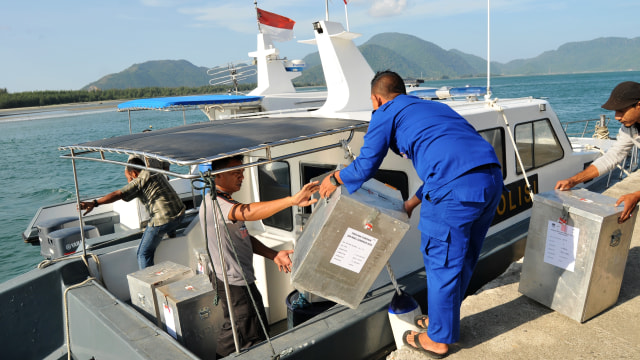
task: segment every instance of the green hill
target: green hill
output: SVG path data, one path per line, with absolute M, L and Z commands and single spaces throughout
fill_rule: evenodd
M 382 33 L 374 36 L 358 48 L 374 71 L 392 69 L 406 78 L 437 79 L 486 76 L 486 61 L 480 57 L 468 54 L 455 49 L 445 50 L 435 44 L 412 35 L 396 33 Z M 514 60 L 504 64 L 492 61 L 491 70 L 492 75 L 529 75 L 557 73 L 640 70 L 640 37 L 632 39 L 610 37 L 581 42 L 574 42 L 563 45 L 556 50 L 547 51 L 534 58 Z M 212 76 L 207 74 L 208 68 L 196 66 L 185 60 L 161 60 L 136 64 L 119 73 L 108 75 L 82 89 L 121 89 L 151 87 L 198 87 L 208 85 Z M 324 84 L 324 77 L 320 63 L 319 54 L 315 52 L 306 56 L 307 69 L 293 83 L 299 86 Z M 240 83 L 256 83 L 256 76 L 241 80 Z M 215 69 L 223 70 L 228 67 L 224 65 Z
M 640 69 L 640 37 L 631 39 L 610 37 L 608 38 L 599 38 L 591 41 L 573 42 L 562 45 L 556 50 L 548 51 L 532 59 L 520 60 L 515 60 L 503 65 L 500 70 L 506 75 L 523 74 L 529 75 L 555 73 L 568 73 L 614 71 L 636 70 Z

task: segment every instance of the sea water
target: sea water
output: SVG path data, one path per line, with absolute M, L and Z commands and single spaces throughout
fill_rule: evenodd
M 129 133 L 129 120 L 126 112 L 118 113 L 114 105 L 107 109 L 86 111 L 80 110 L 63 110 L 23 113 L 13 116 L 0 116 L 0 194 L 0 281 L 2 282 L 32 269 L 42 260 L 39 247 L 24 242 L 21 236 L 40 207 L 67 201 L 75 201 L 75 189 L 72 162 L 59 156 L 67 153 L 58 150 L 59 146 L 75 144 Z M 122 166 L 86 161 L 77 161 L 79 192 L 82 198 L 103 195 L 124 186 L 127 182 Z M 159 129 L 208 120 L 201 111 L 187 111 L 183 120 L 183 112 L 138 111 L 132 113 L 132 132 L 136 133 L 148 128 Z
M 21 235 L 40 206 L 75 200 L 75 190 L 71 160 L 59 158 L 63 153 L 57 150 L 59 146 L 75 144 L 130 133 L 127 113 L 117 113 L 114 107 L 98 110 L 43 109 L 38 112 L 25 112 L 15 116 L 0 116 L 0 237 L 0 283 L 32 269 L 42 260 L 39 247 L 24 243 Z M 509 77 L 496 77 L 491 79 L 491 87 L 494 98 L 527 97 L 547 98 L 562 122 L 599 118 L 602 113 L 613 118 L 613 113 L 600 108 L 615 85 L 626 80 L 640 81 L 640 72 L 612 72 L 581 74 Z M 121 166 L 82 161 L 78 165 L 78 180 L 81 197 L 100 196 L 126 185 L 126 180 Z M 206 117 L 200 111 L 188 111 L 184 121 L 182 112 L 137 111 L 132 113 L 132 131 L 136 133 L 148 128 L 157 129 L 205 121 Z M 487 86 L 486 78 L 428 81 L 422 86 L 431 87 L 450 86 L 454 87 L 473 86 Z M 616 135 L 619 124 L 612 120 L 610 127 L 611 134 Z

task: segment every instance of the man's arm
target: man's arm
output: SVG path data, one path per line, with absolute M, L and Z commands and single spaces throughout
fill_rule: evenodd
M 561 190 L 568 190 L 583 182 L 587 181 L 599 176 L 599 172 L 597 168 L 593 165 L 589 165 L 586 169 L 567 179 L 558 181 L 554 189 Z
M 287 273 L 291 272 L 291 267 L 292 263 L 289 257 L 293 250 L 276 251 L 268 247 L 262 243 L 257 239 L 251 235 L 251 240 L 254 253 L 261 256 L 274 261 L 274 263 L 279 267 L 279 271 L 283 271 Z
M 412 213 L 412 212 L 415 208 L 416 207 L 421 204 L 422 199 L 416 196 L 418 195 L 414 195 L 413 197 L 404 202 L 404 209 L 410 218 Z
M 120 200 L 123 196 L 121 190 L 116 190 L 98 199 L 94 201 L 80 202 L 80 210 L 86 210 L 85 215 L 92 211 L 95 206 L 111 203 Z
M 229 219 L 235 221 L 253 221 L 265 219 L 287 208 L 295 205 L 300 206 L 307 206 L 317 202 L 317 199 L 310 199 L 311 195 L 317 191 L 318 191 L 319 186 L 317 181 L 305 185 L 299 192 L 294 195 L 283 198 L 270 201 L 258 202 L 247 204 L 237 204 L 229 211 Z

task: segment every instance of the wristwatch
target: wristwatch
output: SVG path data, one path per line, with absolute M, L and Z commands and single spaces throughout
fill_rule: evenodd
M 330 175 L 330 182 L 333 186 L 337 186 L 341 185 L 335 175 L 337 173 L 335 172 Z
M 99 205 L 96 199 L 94 199 L 93 202 L 94 207 L 98 207 Z

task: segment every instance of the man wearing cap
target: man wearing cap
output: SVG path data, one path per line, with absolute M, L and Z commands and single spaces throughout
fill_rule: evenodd
M 640 82 L 626 81 L 619 84 L 614 88 L 607 102 L 601 106 L 607 110 L 615 111 L 615 118 L 623 125 L 620 129 L 615 144 L 601 157 L 596 160 L 584 170 L 569 178 L 557 182 L 555 189 L 562 190 L 568 190 L 580 183 L 590 180 L 613 169 L 616 165 L 622 161 L 634 146 L 640 146 Z M 627 221 L 640 199 L 640 191 L 622 195 L 617 201 L 615 205 L 624 204 L 624 208 L 620 217 L 619 222 Z M 632 176 L 640 176 L 636 171 Z

